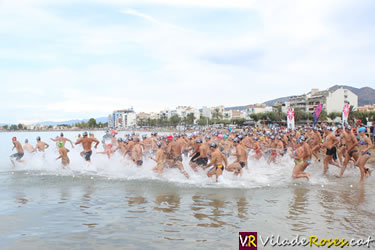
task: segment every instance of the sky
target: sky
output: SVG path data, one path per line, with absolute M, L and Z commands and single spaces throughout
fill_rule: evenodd
M 58 121 L 106 116 L 114 110 L 132 107 L 138 112 L 156 112 L 163 109 L 184 105 L 196 107 L 221 105 L 232 106 L 260 103 L 279 97 L 307 93 L 313 88 L 326 89 L 336 84 L 343 84 L 355 87 L 375 87 L 375 2 L 371 0 L 316 0 L 312 1 L 284 0 L 100 0 L 0 0 L 0 123 L 31 123 L 41 121 Z

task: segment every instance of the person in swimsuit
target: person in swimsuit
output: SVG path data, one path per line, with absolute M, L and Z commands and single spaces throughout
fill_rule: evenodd
M 156 173 L 162 174 L 163 170 L 165 167 L 164 160 L 165 162 L 165 157 L 164 152 L 161 147 L 162 147 L 162 144 L 159 140 L 156 144 L 156 145 L 158 148 L 155 158 L 151 157 L 149 158 L 153 160 L 158 164 L 153 168 L 153 171 L 158 172 Z
M 232 155 L 236 157 L 236 160 L 226 168 L 227 171 L 234 172 L 235 175 L 239 175 L 238 174 L 242 175 L 242 169 L 246 167 L 247 169 L 247 159 L 248 153 L 240 143 L 240 139 L 234 137 L 233 142 L 237 152 Z
M 307 173 L 304 172 L 304 165 L 305 163 L 303 159 L 304 159 L 305 154 L 304 149 L 305 151 L 304 142 L 304 141 L 299 138 L 298 140 L 297 138 L 297 144 L 298 144 L 297 148 L 292 154 L 292 158 L 294 158 L 295 164 L 294 168 L 293 169 L 292 176 L 294 179 L 299 178 L 306 178 L 308 181 L 311 175 Z
M 18 162 L 24 162 L 21 160 L 24 155 L 24 151 L 21 144 L 17 139 L 18 138 L 14 137 L 12 138 L 12 142 L 14 146 L 12 149 L 12 152 L 15 148 L 17 151 L 17 153 L 11 155 L 10 158 L 13 165 L 15 168 L 15 164 L 14 159 Z
M 69 156 L 68 158 L 68 154 L 69 150 L 65 148 L 64 143 L 65 142 L 62 141 L 58 142 L 59 152 L 60 156 L 55 159 L 57 160 L 61 159 L 61 162 L 63 166 L 64 167 L 68 165 L 69 165 L 70 161 Z
M 359 155 L 360 154 L 359 158 L 356 163 L 356 164 L 360 169 L 361 176 L 360 179 L 360 183 L 363 184 L 364 182 L 364 177 L 367 176 L 371 175 L 371 171 L 372 172 L 369 168 L 365 168 L 365 165 L 368 160 L 371 156 L 370 149 L 374 148 L 373 147 L 373 144 L 371 140 L 366 134 L 366 127 L 362 127 L 358 129 L 358 130 L 360 137 L 359 145 L 360 149 Z
M 88 133 L 86 132 L 83 133 L 83 138 L 79 138 L 75 144 L 78 145 L 78 144 L 82 144 L 84 150 L 85 151 L 81 152 L 81 156 L 85 158 L 84 159 L 90 163 L 91 163 L 91 159 L 92 151 L 91 146 L 92 148 L 92 143 L 96 143 L 94 147 L 95 147 L 95 150 L 100 142 L 94 137 L 88 137 Z
M 208 168 L 212 166 L 214 166 L 208 171 L 207 176 L 210 177 L 216 174 L 216 182 L 218 182 L 218 177 L 222 174 L 224 170 L 227 165 L 227 160 L 224 154 L 219 151 L 216 143 L 214 142 L 210 144 L 211 158 L 211 159 L 210 163 L 206 166 L 203 168 Z

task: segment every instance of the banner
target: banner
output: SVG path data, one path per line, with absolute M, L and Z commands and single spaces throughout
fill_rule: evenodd
M 295 119 L 294 108 L 289 108 L 287 114 L 287 125 L 288 129 L 293 129 L 294 131 L 295 127 Z
M 314 115 L 314 126 L 315 126 L 319 119 L 322 109 L 323 105 L 321 104 L 320 104 L 315 108 Z
M 347 104 L 345 105 L 344 106 L 342 116 L 342 120 L 343 126 L 347 125 L 350 108 L 350 106 L 351 105 Z

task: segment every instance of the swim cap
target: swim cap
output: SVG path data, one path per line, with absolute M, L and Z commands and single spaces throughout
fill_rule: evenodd
M 28 139 L 25 139 L 25 143 L 28 143 Z
M 217 148 L 217 144 L 214 142 L 210 144 L 210 148 Z
M 351 126 L 349 126 L 349 125 L 344 128 L 347 130 L 351 130 L 352 129 Z
M 61 133 L 60 136 L 63 137 L 64 135 L 65 134 Z
M 173 136 L 168 136 L 168 138 L 167 139 L 171 141 L 173 140 Z
M 281 137 L 279 136 L 277 136 L 276 139 L 281 140 Z
M 133 139 L 132 135 L 131 137 L 130 135 L 128 138 L 129 141 L 132 141 Z
M 362 127 L 358 129 L 359 132 L 364 133 L 366 132 L 366 128 L 364 127 Z
M 42 140 L 41 139 L 39 135 L 36 139 L 38 141 Z
M 224 138 L 225 140 L 228 139 L 228 135 L 224 135 Z
M 192 136 L 190 134 L 188 137 L 189 140 L 192 140 Z
M 196 143 L 197 142 L 198 143 L 202 143 L 202 140 L 201 139 L 197 139 Z
M 16 141 L 17 139 L 18 138 L 14 137 L 13 136 L 12 141 Z
M 254 140 L 257 141 L 260 139 L 258 137 L 254 137 Z
M 236 137 L 236 138 L 233 139 L 234 144 L 235 143 L 239 143 L 240 141 L 240 139 Z
M 122 138 L 118 138 L 117 141 L 122 142 L 124 140 Z
M 342 126 L 341 125 L 337 125 L 337 129 L 342 129 Z
M 219 134 L 218 137 L 219 139 L 223 139 L 223 135 L 221 134 Z
M 60 147 L 61 147 L 65 144 L 63 142 L 59 142 L 58 145 Z
M 159 148 L 162 146 L 162 143 L 159 141 L 156 143 Z
M 83 134 L 84 138 L 86 136 L 88 136 L 88 134 L 89 133 L 85 132 Z
M 147 138 L 147 136 L 148 135 L 144 134 L 143 133 L 142 138 Z
M 204 138 L 209 139 L 210 139 L 212 138 L 208 135 Z
M 275 140 L 275 136 L 274 137 L 273 135 L 269 137 L 273 140 Z
M 304 136 L 300 136 L 300 138 L 299 138 L 301 141 L 305 141 L 305 137 Z

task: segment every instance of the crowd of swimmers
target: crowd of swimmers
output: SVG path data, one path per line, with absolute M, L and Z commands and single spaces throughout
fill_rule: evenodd
M 323 126 L 313 127 L 309 126 L 301 127 L 295 130 L 276 127 L 272 129 L 249 127 L 245 129 L 234 131 L 227 131 L 210 129 L 198 132 L 166 135 L 160 135 L 156 132 L 152 132 L 150 136 L 133 133 L 121 137 L 116 133 L 106 134 L 102 141 L 103 151 L 97 154 L 104 154 L 109 158 L 116 154 L 133 161 L 136 166 L 141 167 L 145 158 L 149 158 L 157 163 L 152 170 L 161 175 L 166 168 L 177 168 L 188 179 L 189 175 L 185 169 L 189 167 L 196 172 L 201 168 L 205 171 L 208 177 L 215 176 L 217 182 L 219 176 L 225 171 L 231 172 L 235 175 L 242 175 L 243 169 L 249 169 L 248 163 L 249 159 L 259 160 L 263 158 L 269 163 L 277 163 L 283 157 L 292 157 L 295 164 L 292 171 L 292 177 L 309 179 L 311 175 L 306 171 L 309 165 L 314 161 L 323 165 L 322 174 L 326 175 L 329 165 L 337 167 L 336 177 L 342 177 L 348 166 L 357 167 L 360 172 L 360 183 L 364 182 L 365 178 L 371 175 L 372 170 L 365 165 L 371 156 L 371 150 L 374 146 L 371 140 L 366 134 L 366 127 L 360 127 L 355 131 L 359 133 L 354 135 L 352 127 L 339 125 L 335 127 Z M 58 146 L 59 155 L 55 160 L 61 160 L 63 168 L 70 164 L 69 151 L 66 146 L 67 141 L 73 150 L 75 145 L 82 145 L 83 150 L 80 154 L 86 161 L 91 162 L 93 144 L 96 149 L 101 142 L 93 135 L 85 132 L 74 143 L 62 134 L 58 137 L 50 139 Z M 11 161 L 15 167 L 15 161 L 21 162 L 25 151 L 30 153 L 43 152 L 50 146 L 38 136 L 35 148 L 26 140 L 23 146 L 14 136 L 12 140 L 17 153 L 11 155 Z M 189 158 L 189 166 L 183 166 L 183 158 Z

